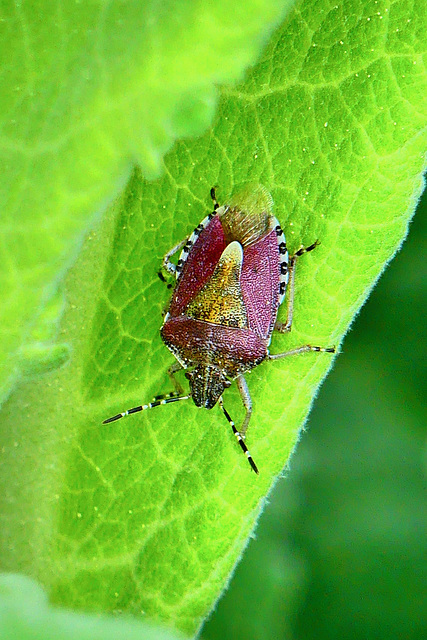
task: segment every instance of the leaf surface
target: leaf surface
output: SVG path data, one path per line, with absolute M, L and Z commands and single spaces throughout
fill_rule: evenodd
M 59 367 L 69 355 L 53 346 L 62 304 L 52 316 L 52 310 L 57 304 L 57 283 L 77 255 L 85 232 L 127 181 L 134 162 L 140 165 L 145 176 L 159 175 L 163 155 L 177 137 L 199 133 L 211 123 L 218 96 L 215 83 L 234 81 L 255 58 L 272 27 L 293 1 L 263 0 L 227 3 L 222 0 L 163 1 L 93 2 L 60 3 L 48 0 L 41 7 L 26 3 L 3 3 L 0 18 L 0 53 L 2 60 L 0 91 L 0 163 L 2 167 L 0 193 L 0 290 L 3 298 L 0 313 L 0 402 L 22 372 Z
M 0 626 L 2 640 L 160 640 L 183 640 L 183 636 L 174 634 L 167 630 L 145 624 L 139 621 L 130 619 L 122 620 L 108 616 L 90 615 L 57 609 L 49 606 L 47 596 L 37 583 L 30 579 L 21 575 L 11 574 L 0 574 Z
M 29 572 L 47 586 L 52 601 L 79 608 L 144 614 L 188 633 L 194 632 L 223 589 L 257 519 L 269 489 L 290 455 L 317 388 L 331 363 L 330 354 L 310 354 L 259 366 L 247 379 L 255 406 L 246 442 L 261 472 L 258 478 L 251 471 L 219 409 L 199 410 L 189 401 L 163 407 L 101 427 L 102 419 L 171 390 L 166 370 L 174 360 L 160 340 L 161 315 L 168 302 L 168 291 L 156 275 L 163 254 L 191 231 L 210 210 L 209 188 L 216 184 L 218 200 L 224 203 L 238 183 L 260 182 L 270 189 L 291 253 L 319 238 L 321 245 L 297 263 L 293 333 L 274 337 L 270 352 L 277 353 L 303 344 L 338 345 L 379 274 L 402 242 L 422 186 L 426 139 L 425 12 L 414 14 L 412 2 L 325 2 L 303 2 L 274 34 L 261 60 L 235 89 L 224 88 L 213 127 L 201 138 L 179 140 L 165 158 L 163 177 L 147 183 L 138 169 L 97 230 L 90 234 L 67 281 L 67 306 L 60 335 L 73 354 L 68 366 L 18 390 L 5 408 L 3 423 L 5 517 L 3 565 Z M 226 408 L 238 424 L 244 415 L 235 385 L 225 395 Z

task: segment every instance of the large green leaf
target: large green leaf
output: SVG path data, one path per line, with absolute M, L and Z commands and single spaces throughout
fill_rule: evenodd
M 3 566 L 29 572 L 46 585 L 53 601 L 80 608 L 144 613 L 188 632 L 194 631 L 225 585 L 253 527 L 269 488 L 289 456 L 314 394 L 332 359 L 328 354 L 311 354 L 260 366 L 248 378 L 255 405 L 247 442 L 261 472 L 258 478 L 251 471 L 219 409 L 199 411 L 190 402 L 162 408 L 105 426 L 99 424 L 105 417 L 171 389 L 165 371 L 173 359 L 161 342 L 158 331 L 169 293 L 155 275 L 163 253 L 193 229 L 210 208 L 209 188 L 216 183 L 221 203 L 241 181 L 261 182 L 270 189 L 291 250 L 320 238 L 321 246 L 298 262 L 293 334 L 273 338 L 272 353 L 303 344 L 338 344 L 377 277 L 402 240 L 421 189 L 427 136 L 424 9 L 413 15 L 411 3 L 330 2 L 303 3 L 273 37 L 263 57 L 241 86 L 223 91 L 214 126 L 203 138 L 179 141 L 165 159 L 163 177 L 151 183 L 143 180 L 139 169 L 98 228 L 88 238 L 67 281 L 67 305 L 60 338 L 72 348 L 73 358 L 63 370 L 22 386 L 6 405 L 3 417 Z M 229 389 L 225 398 L 227 408 L 237 422 L 243 414 L 236 389 Z
M 24 576 L 12 574 L 0 574 L 0 627 L 2 640 L 69 640 L 73 638 L 80 640 L 182 640 L 182 636 L 173 634 L 167 630 L 127 618 L 123 620 L 115 619 L 111 616 L 97 616 L 65 611 L 49 606 L 46 593 L 32 580 Z
M 93 221 L 95 215 L 127 181 L 133 161 L 139 163 L 146 176 L 158 175 L 162 156 L 178 136 L 199 133 L 211 122 L 218 96 L 214 83 L 239 79 L 248 63 L 253 61 L 272 26 L 293 0 L 251 0 L 229 4 L 223 0 L 178 2 L 174 0 L 155 1 L 71 2 L 60 3 L 50 0 L 44 4 L 4 2 L 0 10 L 0 56 L 2 60 L 0 90 L 1 156 L 0 290 L 3 298 L 0 314 L 0 401 L 21 372 L 60 365 L 68 355 L 63 348 L 50 348 L 62 304 L 50 300 L 55 294 L 57 281 L 78 252 L 83 233 Z
M 427 306 L 427 280 L 425 276 L 425 239 L 427 235 L 427 194 L 425 190 L 411 226 L 409 238 L 378 283 L 345 340 L 345 350 L 327 377 L 308 420 L 309 427 L 292 458 L 291 473 L 275 485 L 258 527 L 256 539 L 251 541 L 226 593 L 202 633 L 203 640 L 262 638 L 266 640 L 339 640 L 423 638 L 427 627 L 426 584 L 427 563 L 426 538 L 420 533 L 427 519 L 425 449 L 427 425 L 425 403 L 425 310 Z

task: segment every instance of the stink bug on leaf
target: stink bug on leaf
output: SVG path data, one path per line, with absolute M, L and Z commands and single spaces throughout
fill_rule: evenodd
M 305 248 L 301 248 L 289 259 L 284 234 L 277 219 L 272 214 L 272 199 L 268 191 L 260 185 L 251 185 L 232 197 L 228 203 L 220 206 L 216 200 L 215 189 L 210 189 L 215 210 L 202 220 L 190 236 L 171 249 L 164 257 L 163 269 L 176 277 L 176 284 L 161 330 L 162 339 L 178 361 L 168 371 L 175 388 L 175 392 L 155 398 L 153 402 L 130 409 L 103 421 L 108 423 L 137 412 L 164 404 L 192 398 L 196 406 L 211 409 L 218 402 L 253 470 L 258 473 L 257 467 L 245 444 L 245 437 L 252 411 L 252 402 L 244 374 L 266 360 L 274 360 L 311 351 L 333 353 L 336 348 L 305 345 L 282 353 L 271 355 L 268 349 L 273 331 L 288 332 L 292 326 L 295 268 L 297 258 L 319 246 L 317 241 Z M 238 431 L 223 404 L 222 394 L 231 384 L 236 381 L 246 413 L 241 427 Z M 284 323 L 277 321 L 278 311 L 288 287 L 289 293 L 287 304 L 287 317 Z M 187 395 L 174 375 L 184 367 L 191 391 Z M 170 259 L 180 249 L 181 253 L 176 266 Z

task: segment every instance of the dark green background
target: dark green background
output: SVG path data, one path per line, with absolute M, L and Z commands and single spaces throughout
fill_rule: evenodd
M 426 428 L 425 379 L 426 338 L 425 319 L 427 283 L 425 265 L 427 198 L 424 194 L 403 248 L 383 275 L 342 345 L 342 352 L 321 390 L 290 466 L 288 477 L 278 482 L 252 541 L 226 593 L 202 633 L 203 640 L 229 638 L 246 640 L 383 638 L 416 639 L 427 638 L 427 518 L 425 484 L 427 459 L 425 445 Z

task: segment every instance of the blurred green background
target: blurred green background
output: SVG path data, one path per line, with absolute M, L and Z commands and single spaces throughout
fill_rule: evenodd
M 427 638 L 427 516 L 425 486 L 426 457 L 425 440 L 426 431 L 425 374 L 426 335 L 425 328 L 427 282 L 425 269 L 427 197 L 424 193 L 404 246 L 381 278 L 344 342 L 341 354 L 321 390 L 291 463 L 287 477 L 277 483 L 256 533 L 235 573 L 228 590 L 202 632 L 203 640 L 226 638 L 250 640 L 293 640 L 316 639 Z

